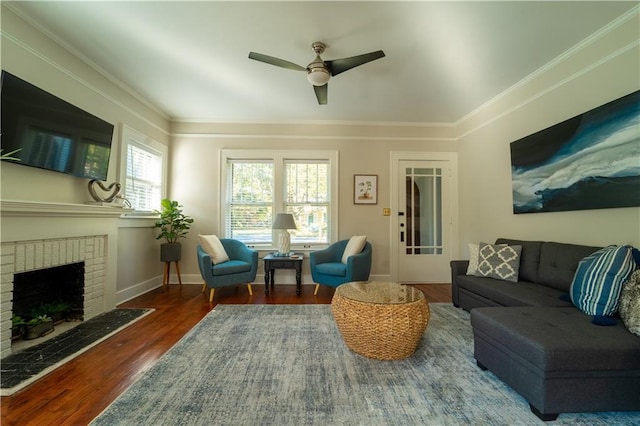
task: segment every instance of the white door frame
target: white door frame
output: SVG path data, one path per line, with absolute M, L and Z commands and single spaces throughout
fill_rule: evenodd
M 451 220 L 450 227 L 451 243 L 450 252 L 452 256 L 458 255 L 458 183 L 457 152 L 424 152 L 402 151 L 391 151 L 390 156 L 390 198 L 391 216 L 389 232 L 390 244 L 390 271 L 391 281 L 397 282 L 399 276 L 398 269 L 399 260 L 398 258 L 399 254 L 398 231 L 399 227 L 398 210 L 399 197 L 398 188 L 399 162 L 404 160 L 411 161 L 419 160 L 428 161 L 448 161 L 451 167 L 450 192 L 450 204 Z

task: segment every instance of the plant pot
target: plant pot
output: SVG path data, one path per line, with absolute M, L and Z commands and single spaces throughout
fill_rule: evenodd
M 181 243 L 163 243 L 160 248 L 161 250 L 160 256 L 162 262 L 176 262 L 181 260 Z
M 23 338 L 24 333 L 25 325 L 21 324 L 22 325 L 12 326 L 12 331 L 11 340 L 17 340 Z
M 50 333 L 54 330 L 54 324 L 52 320 L 51 321 L 47 321 L 34 325 L 26 325 L 25 328 L 26 331 L 24 339 L 29 340 L 38 338 Z

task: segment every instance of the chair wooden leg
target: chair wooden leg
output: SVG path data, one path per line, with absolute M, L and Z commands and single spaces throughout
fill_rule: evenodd
M 250 283 L 247 284 L 248 291 L 251 297 L 253 294 L 252 288 Z
M 210 291 L 209 302 L 212 302 L 213 301 L 215 289 L 213 288 L 212 287 Z
M 206 289 L 206 282 L 203 282 L 202 288 L 202 292 L 204 293 Z
M 180 269 L 179 261 L 175 261 L 176 265 L 177 274 L 180 286 L 182 286 L 182 282 L 181 278 Z
M 314 296 L 316 296 L 318 292 L 320 285 L 318 284 L 316 284 L 314 292 Z

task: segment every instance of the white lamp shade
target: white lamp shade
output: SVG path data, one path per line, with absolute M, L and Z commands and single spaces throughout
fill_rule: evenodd
M 273 229 L 279 230 L 278 251 L 280 255 L 288 255 L 290 251 L 290 235 L 287 229 L 297 229 L 294 219 L 292 214 L 279 213 L 277 214 L 272 226 Z
M 277 214 L 272 226 L 272 229 L 297 229 L 294 219 L 292 214 L 279 213 Z

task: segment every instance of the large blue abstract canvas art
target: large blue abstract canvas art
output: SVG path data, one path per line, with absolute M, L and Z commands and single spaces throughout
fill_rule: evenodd
M 513 213 L 551 212 L 640 206 L 640 90 L 516 141 L 510 144 L 512 172 Z

